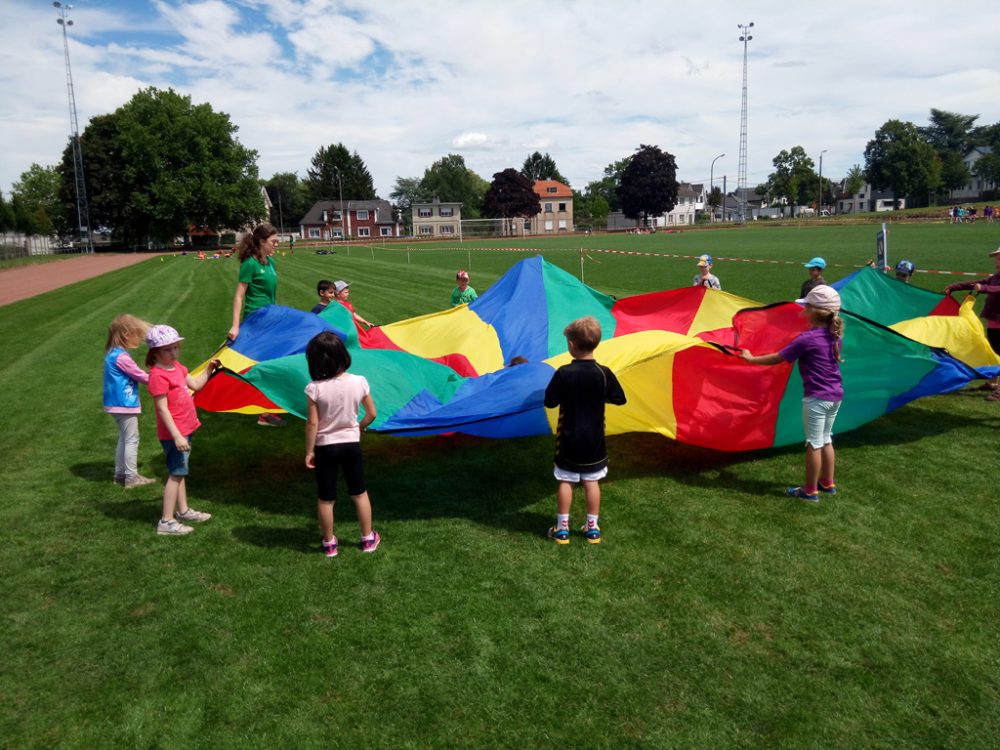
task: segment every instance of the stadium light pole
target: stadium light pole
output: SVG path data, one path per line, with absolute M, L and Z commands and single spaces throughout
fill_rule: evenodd
M 817 208 L 816 213 L 818 218 L 820 216 L 822 208 L 822 174 L 823 154 L 828 151 L 825 149 L 820 152 L 819 159 L 819 197 L 817 203 Z
M 87 253 L 94 253 L 90 229 L 89 212 L 82 155 L 69 53 L 67 27 L 72 26 L 74 22 L 67 16 L 73 6 L 56 1 L 51 4 L 60 12 L 57 22 L 62 28 L 71 128 L 71 150 L 72 150 L 79 239 Z
M 711 196 L 712 190 L 714 186 L 714 163 L 720 158 L 722 158 L 726 155 L 723 153 L 714 158 L 711 163 L 710 168 L 710 180 L 709 197 Z M 712 214 L 712 224 L 715 220 L 714 208 L 713 207 Z
M 746 196 L 747 162 L 747 69 L 748 43 L 753 38 L 749 32 L 754 26 L 754 21 L 747 24 L 737 24 L 741 34 L 739 39 L 743 44 L 743 65 L 741 119 L 737 191 L 738 203 L 737 209 L 738 213 L 737 219 L 739 223 L 746 223 L 746 210 L 747 200 Z

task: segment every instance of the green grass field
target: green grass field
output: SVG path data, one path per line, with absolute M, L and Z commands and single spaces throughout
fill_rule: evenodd
M 243 415 L 203 414 L 191 458 L 190 504 L 215 516 L 185 539 L 155 536 L 162 484 L 126 491 L 111 483 L 116 430 L 101 408 L 101 363 L 107 324 L 120 311 L 176 326 L 185 338 L 181 360 L 190 367 L 209 356 L 228 330 L 237 263 L 167 256 L 0 309 L 0 448 L 4 457 L 0 549 L 0 747 L 715 748 L 994 748 L 1000 731 L 1000 533 L 994 476 L 1000 408 L 970 391 L 920 401 L 838 439 L 838 495 L 815 506 L 784 499 L 782 489 L 803 476 L 800 448 L 725 455 L 639 434 L 610 438 L 611 473 L 603 489 L 604 544 L 557 547 L 543 537 L 555 511 L 551 437 L 496 441 L 464 437 L 402 438 L 368 435 L 364 442 L 375 522 L 385 541 L 374 556 L 346 547 L 335 561 L 319 554 L 313 480 L 303 465 L 304 425 L 265 430 Z M 817 254 L 827 257 L 831 282 L 872 257 L 876 227 L 872 226 L 727 229 L 671 234 L 516 241 L 579 276 L 581 247 L 775 261 L 766 263 L 719 260 L 715 268 L 726 290 L 763 302 L 793 299 L 806 275 L 800 263 Z M 369 320 L 386 323 L 446 307 L 456 268 L 471 266 L 473 286 L 482 292 L 526 253 L 484 249 L 492 243 L 454 247 L 341 248 L 328 257 L 301 250 L 279 259 L 279 303 L 309 309 L 318 278 L 349 279 L 356 308 Z M 911 258 L 919 268 L 989 273 L 1000 226 L 892 226 L 891 259 Z M 689 258 L 589 253 L 583 262 L 586 283 L 617 297 L 688 284 L 696 269 Z M 166 474 L 149 399 L 144 392 L 140 470 L 161 478 Z M 347 542 L 358 536 L 350 502 L 338 504 L 338 534 Z M 934 289 L 960 277 L 917 275 L 916 283 Z

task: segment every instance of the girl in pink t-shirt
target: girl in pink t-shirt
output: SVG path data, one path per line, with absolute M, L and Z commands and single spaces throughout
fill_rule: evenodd
M 334 533 L 334 504 L 336 499 L 338 470 L 343 470 L 348 491 L 355 505 L 361 533 L 361 548 L 363 552 L 374 552 L 380 543 L 380 535 L 372 529 L 372 510 L 365 483 L 363 461 L 360 445 L 360 434 L 377 418 L 367 379 L 347 372 L 351 364 L 351 356 L 342 342 L 333 332 L 321 332 L 307 344 L 306 357 L 312 381 L 305 388 L 308 404 L 305 466 L 315 470 L 318 492 L 317 512 L 322 535 L 321 544 L 326 557 L 335 557 L 338 553 L 338 541 Z M 364 417 L 359 421 L 360 406 L 364 406 Z
M 219 360 L 212 360 L 203 372 L 193 377 L 178 360 L 179 344 L 183 339 L 174 328 L 166 325 L 155 325 L 147 333 L 146 340 L 149 350 L 145 362 L 150 369 L 147 387 L 154 400 L 157 423 L 157 434 L 164 451 L 169 475 L 164 491 L 161 518 L 156 526 L 158 535 L 181 535 L 190 533 L 194 529 L 180 522 L 185 521 L 202 522 L 211 519 L 210 514 L 197 511 L 187 505 L 186 484 L 192 434 L 200 425 L 191 392 L 200 390 L 220 364 Z

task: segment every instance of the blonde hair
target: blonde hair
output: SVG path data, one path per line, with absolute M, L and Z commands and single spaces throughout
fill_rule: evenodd
M 602 335 L 600 324 L 594 316 L 586 316 L 573 321 L 566 326 L 563 332 L 566 338 L 574 343 L 579 350 L 586 352 L 591 352 L 595 350 L 601 341 Z
M 108 329 L 108 337 L 106 345 L 106 353 L 117 347 L 127 348 L 132 335 L 137 333 L 143 338 L 152 325 L 147 322 L 129 314 L 121 314 L 113 319 Z
M 836 358 L 840 360 L 841 349 L 844 330 L 844 321 L 838 312 L 817 308 L 810 305 L 810 318 L 811 322 L 820 326 L 827 328 L 836 340 L 835 347 Z

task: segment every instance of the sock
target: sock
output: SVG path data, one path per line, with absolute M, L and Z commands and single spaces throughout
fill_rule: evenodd
M 375 537 L 374 530 L 373 532 L 366 536 L 361 537 L 362 541 L 373 541 Z
M 833 479 L 825 479 L 821 478 L 819 481 L 820 486 L 827 487 L 833 487 L 835 483 L 834 483 Z
M 598 515 L 587 514 L 587 529 L 593 529 L 598 527 Z
M 813 486 L 803 485 L 803 490 L 806 494 L 815 495 L 818 491 L 816 486 L 814 484 Z
M 557 514 L 557 529 L 569 529 L 569 514 Z

